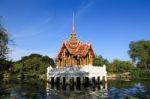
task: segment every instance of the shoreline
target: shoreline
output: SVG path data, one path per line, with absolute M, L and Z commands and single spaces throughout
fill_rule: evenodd
M 136 77 L 138 78 L 134 77 L 128 77 L 130 76 L 126 77 L 109 77 L 111 76 L 107 77 L 107 80 L 119 80 L 120 78 L 120 80 L 124 79 L 135 80 L 150 80 L 150 78 L 144 78 L 140 77 L 142 78 Z

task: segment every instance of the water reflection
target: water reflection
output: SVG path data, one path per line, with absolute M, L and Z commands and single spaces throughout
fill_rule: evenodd
M 69 99 L 67 98 L 76 99 L 97 99 L 99 97 L 104 98 L 108 98 L 108 94 L 107 83 L 105 83 L 97 85 L 79 85 L 81 84 L 75 85 L 69 85 L 53 84 L 47 83 L 47 95 L 48 99 L 52 99 L 50 98 L 55 99 L 55 98 L 58 99 Z
M 60 85 L 46 83 L 46 81 L 30 80 L 26 81 L 10 81 L 6 83 L 7 82 L 0 82 L 0 99 L 150 99 L 150 81 L 142 81 L 144 80 L 139 81 L 131 80 L 133 81 L 128 81 L 112 80 L 108 80 L 108 82 L 107 83 L 92 85 L 80 85 L 80 84 L 72 86 L 64 84 L 64 85 L 58 84 Z
M 133 87 L 127 88 L 120 88 L 112 87 L 109 89 L 109 93 L 107 94 L 109 94 L 109 98 L 112 99 L 123 99 L 121 98 L 125 99 L 123 98 L 127 99 L 131 99 L 129 98 L 136 99 L 142 99 L 140 98 L 149 99 L 150 98 L 147 94 L 147 93 L 149 89 L 146 89 L 146 87 L 142 85 L 140 84 L 142 83 L 135 83 Z

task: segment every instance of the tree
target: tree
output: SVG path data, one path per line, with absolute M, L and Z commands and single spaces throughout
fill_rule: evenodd
M 134 65 L 129 61 L 125 61 L 117 60 L 118 59 L 114 60 L 107 68 L 109 73 L 110 72 L 115 73 L 119 73 L 130 72 L 134 67 Z
M 32 55 L 21 57 L 23 58 L 15 63 L 13 64 L 15 64 L 14 71 L 15 73 L 19 73 L 25 75 L 32 76 L 36 76 L 36 77 L 43 74 L 46 74 L 47 68 L 48 67 L 51 65 L 53 67 L 55 67 L 55 64 L 53 59 L 47 56 L 43 56 L 39 54 L 30 54 Z
M 6 58 L 7 53 L 8 55 L 8 45 L 9 39 L 8 34 L 6 30 L 5 28 L 4 30 L 4 28 L 0 22 L 0 60 L 5 60 Z
M 141 68 L 147 70 L 145 69 L 150 69 L 150 40 L 139 40 L 141 41 L 131 42 L 129 46 L 130 50 L 129 49 L 128 53 L 132 59 L 133 62 L 137 63 L 137 67 Z
M 99 56 L 96 56 L 93 62 L 93 66 L 103 66 L 104 64 L 107 65 L 109 64 L 108 60 L 103 58 L 100 54 Z
M 55 64 L 53 59 L 47 56 L 43 56 L 42 59 L 43 62 L 51 64 L 52 67 L 55 67 Z
M 6 70 L 7 70 L 11 69 L 9 68 L 12 67 L 12 62 L 8 61 L 7 56 L 9 52 L 9 47 L 8 46 L 9 42 L 13 41 L 11 40 L 10 39 L 7 31 L 3 26 L 1 20 L 0 21 L 0 72 L 2 72 Z

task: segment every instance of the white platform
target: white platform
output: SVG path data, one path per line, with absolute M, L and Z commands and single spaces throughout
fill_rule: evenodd
M 88 65 L 84 66 L 81 68 L 77 66 L 70 67 L 68 66 L 69 67 L 60 68 L 56 67 L 58 68 L 52 68 L 51 66 L 47 68 L 47 80 L 50 81 L 51 81 L 51 79 L 53 76 L 55 80 L 56 77 L 60 77 L 61 80 L 64 76 L 66 79 L 81 77 L 79 78 L 83 79 L 85 77 L 89 77 L 87 78 L 92 79 L 94 77 L 97 81 L 98 77 L 100 81 L 105 80 L 103 81 L 107 81 L 107 74 L 106 67 L 105 65 L 100 67 L 101 66 L 97 66 Z

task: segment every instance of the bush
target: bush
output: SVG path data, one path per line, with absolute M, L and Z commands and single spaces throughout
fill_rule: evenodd
M 125 61 L 115 60 L 108 66 L 107 67 L 107 71 L 110 73 L 121 73 L 130 72 L 134 67 L 135 69 L 134 65 L 129 61 Z
M 150 71 L 146 70 L 143 70 L 139 68 L 134 68 L 131 72 L 131 77 L 136 78 L 150 78 Z
M 24 79 L 25 78 L 39 78 L 39 75 L 46 74 L 47 68 L 47 67 L 51 65 L 51 66 L 55 67 L 55 64 L 53 59 L 48 57 L 49 56 L 44 56 L 37 54 L 31 54 L 31 55 L 23 57 L 22 59 L 17 62 L 14 63 L 14 67 L 13 72 L 19 74 L 17 75 L 21 75 L 19 76 Z

